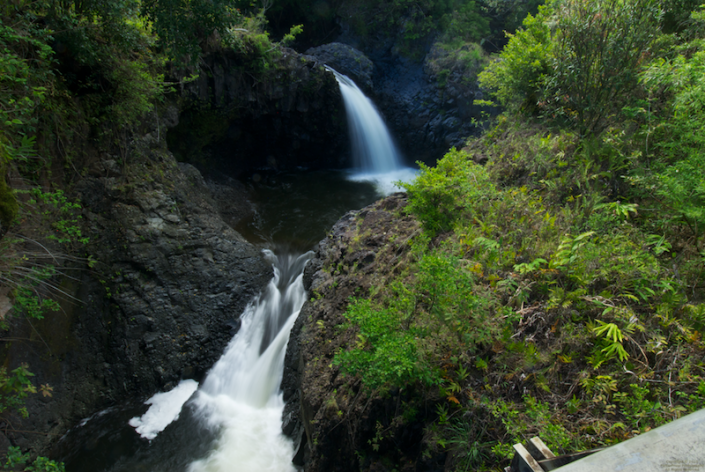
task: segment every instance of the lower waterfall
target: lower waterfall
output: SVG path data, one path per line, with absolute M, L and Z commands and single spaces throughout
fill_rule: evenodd
M 303 282 L 303 268 L 313 253 L 298 255 L 275 255 L 267 250 L 267 255 L 273 261 L 274 275 L 264 293 L 247 308 L 242 316 L 240 330 L 230 343 L 225 353 L 211 370 L 194 400 L 196 411 L 209 425 L 220 430 L 215 449 L 205 458 L 197 460 L 190 465 L 189 472 L 287 472 L 296 470 L 291 463 L 295 451 L 293 442 L 281 432 L 281 420 L 284 404 L 280 388 L 289 333 L 306 298 Z

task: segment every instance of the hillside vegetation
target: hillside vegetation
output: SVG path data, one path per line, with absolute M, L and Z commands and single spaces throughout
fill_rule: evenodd
M 424 167 L 417 181 L 403 185 L 410 198 L 405 211 L 420 221 L 424 231 L 413 239 L 408 257 L 400 259 L 387 280 L 349 302 L 346 327 L 357 332 L 357 344 L 338 350 L 333 363 L 353 381 L 360 380 L 372 397 L 407 393 L 402 408 L 381 418 L 360 463 L 384 462 L 389 470 L 400 470 L 393 458 L 398 427 L 424 421 L 424 457 L 447 453 L 446 470 L 496 470 L 507 465 L 514 445 L 538 434 L 556 454 L 617 443 L 705 406 L 705 291 L 705 80 L 705 14 L 692 2 L 659 2 L 651 0 L 551 1 L 529 17 L 479 77 L 505 111 L 462 150 L 452 150 L 434 167 Z

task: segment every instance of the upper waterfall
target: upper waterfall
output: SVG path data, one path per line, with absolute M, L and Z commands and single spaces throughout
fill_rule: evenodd
M 357 86 L 350 78 L 328 67 L 335 75 L 339 84 L 346 110 L 355 165 L 361 172 L 379 174 L 400 170 L 403 166 L 401 157 L 381 116 L 372 102 Z

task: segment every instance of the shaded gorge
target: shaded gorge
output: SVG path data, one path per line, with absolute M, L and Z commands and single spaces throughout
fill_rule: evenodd
M 339 76 L 340 87 L 363 97 L 345 101 L 351 124 L 351 135 L 357 144 L 353 146 L 353 155 L 365 154 L 355 169 L 346 171 L 319 171 L 299 170 L 283 172 L 264 171 L 252 173 L 247 184 L 256 211 L 238 223 L 236 229 L 251 242 L 262 247 L 275 275 L 265 290 L 256 297 L 239 317 L 235 313 L 231 326 L 234 336 L 225 353 L 200 383 L 197 392 L 194 380 L 185 380 L 168 394 L 159 394 L 146 401 L 150 405 L 123 405 L 96 414 L 71 430 L 59 444 L 59 451 L 69 470 L 117 471 L 264 471 L 281 472 L 297 470 L 291 462 L 299 445 L 282 434 L 283 396 L 280 388 L 286 347 L 291 328 L 306 299 L 302 280 L 304 266 L 313 253 L 309 252 L 346 211 L 362 208 L 392 190 L 394 180 L 413 177 L 414 171 L 405 167 L 377 111 L 348 78 Z

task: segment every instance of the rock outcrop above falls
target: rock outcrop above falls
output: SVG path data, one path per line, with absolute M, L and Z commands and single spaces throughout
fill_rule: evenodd
M 323 64 L 308 56 L 301 55 L 290 49 L 283 49 L 282 54 L 263 66 L 261 57 L 254 64 L 241 54 L 228 50 L 210 54 L 203 58 L 198 80 L 183 84 L 181 92 L 183 107 L 179 124 L 168 133 L 169 147 L 180 161 L 192 163 L 209 175 L 224 174 L 237 178 L 256 169 L 285 170 L 300 167 L 313 168 L 339 168 L 348 165 L 349 155 L 345 111 L 337 82 L 332 74 L 324 69 Z M 179 79 L 189 72 L 178 72 Z
M 373 81 L 374 65 L 371 60 L 360 51 L 348 45 L 341 43 L 331 43 L 314 48 L 310 48 L 306 52 L 307 55 L 313 56 L 319 61 L 331 67 L 340 73 L 345 75 L 352 79 L 359 87 L 367 93 L 372 93 L 373 89 Z

